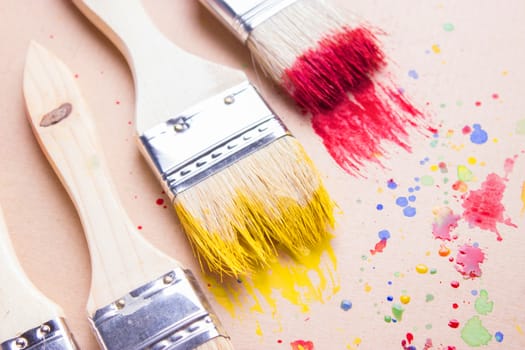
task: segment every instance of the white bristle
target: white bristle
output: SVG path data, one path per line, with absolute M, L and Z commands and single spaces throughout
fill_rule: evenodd
M 297 58 L 309 49 L 316 47 L 316 43 L 323 37 L 340 29 L 345 25 L 344 19 L 332 7 L 320 0 L 299 0 L 256 27 L 251 33 L 246 44 L 265 73 L 274 81 L 279 82 L 287 68 L 291 67 Z

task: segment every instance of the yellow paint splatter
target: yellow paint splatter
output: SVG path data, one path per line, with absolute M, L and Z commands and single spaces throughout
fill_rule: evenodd
M 432 47 L 432 51 L 437 54 L 441 53 L 441 50 L 439 45 L 437 44 L 433 44 Z
M 428 272 L 428 266 L 424 264 L 420 264 L 416 265 L 416 271 L 421 274 L 424 274 Z
M 521 326 L 522 325 L 516 324 L 515 327 L 517 331 L 520 335 L 524 335 L 524 332 Z
M 367 292 L 370 292 L 372 290 L 372 286 L 371 286 L 367 283 L 366 282 L 364 288 L 365 292 L 369 293 Z
M 521 194 L 522 208 L 520 213 L 523 215 L 525 212 L 525 180 L 522 184 Z
M 469 157 L 467 160 L 468 164 L 473 165 L 475 165 L 477 163 L 477 159 L 474 157 Z
M 473 175 L 472 171 L 465 166 L 463 165 L 458 165 L 457 168 L 457 176 L 460 181 L 467 182 L 472 181 L 473 177 Z
M 499 139 L 497 138 L 493 138 L 492 142 L 493 140 L 493 143 L 498 143 L 499 141 Z
M 261 337 L 263 336 L 263 332 L 260 324 L 257 320 L 256 325 L 256 329 L 255 331 L 256 335 Z
M 408 304 L 410 302 L 411 298 L 409 295 L 401 295 L 400 298 L 400 302 L 403 304 Z
M 440 166 L 433 164 L 435 165 L 431 165 L 430 168 L 430 170 L 434 172 L 438 171 L 439 167 Z
M 301 312 L 308 312 L 312 303 L 323 303 L 339 292 L 340 288 L 339 278 L 337 274 L 337 260 L 334 252 L 330 244 L 330 239 L 325 240 L 319 248 L 307 255 L 293 259 L 284 255 L 275 260 L 268 269 L 256 272 L 251 276 L 238 281 L 230 279 L 221 281 L 218 276 L 208 277 L 209 282 L 212 286 L 210 290 L 218 303 L 228 311 L 234 318 L 237 310 L 242 310 L 248 307 L 251 312 L 260 313 L 271 312 L 272 316 L 276 318 L 279 297 L 298 307 Z

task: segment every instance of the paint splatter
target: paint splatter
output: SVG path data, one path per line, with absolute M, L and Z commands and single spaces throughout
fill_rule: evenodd
M 459 248 L 456 258 L 456 270 L 460 273 L 467 278 L 473 278 L 480 277 L 482 273 L 479 265 L 483 263 L 485 258 L 485 255 L 482 250 L 478 247 L 466 244 Z
M 460 324 L 458 320 L 454 319 L 453 319 L 448 322 L 448 326 L 451 328 L 458 328 Z
M 384 249 L 385 249 L 387 244 L 387 240 L 386 239 L 382 239 L 377 243 L 375 244 L 374 249 L 371 249 L 370 252 L 373 256 L 374 255 L 377 253 L 382 253 Z
M 438 253 L 441 257 L 445 257 L 449 255 L 450 253 L 450 248 L 447 247 L 443 245 L 441 245 L 439 251 L 438 249 Z
M 460 181 L 467 182 L 472 181 L 473 177 L 473 175 L 472 171 L 465 166 L 463 165 L 458 165 L 457 170 L 457 176 Z
M 437 54 L 441 53 L 441 49 L 439 45 L 437 44 L 433 44 L 431 48 L 433 52 Z
M 165 202 L 163 198 L 157 198 L 155 202 L 157 204 L 155 205 L 162 206 L 164 203 Z
M 427 273 L 428 271 L 429 270 L 427 265 L 423 264 L 419 264 L 415 266 L 417 267 L 415 268 L 418 273 L 423 274 Z
M 350 300 L 346 299 L 345 299 L 341 301 L 340 307 L 342 310 L 347 311 L 351 309 L 352 307 L 352 302 Z
M 460 284 L 459 281 L 451 281 L 450 284 L 451 287 L 456 289 L 459 288 Z
M 465 343 L 472 347 L 478 347 L 483 345 L 487 345 L 492 338 L 492 336 L 484 326 L 483 326 L 479 316 L 474 316 L 466 322 L 461 332 L 461 337 Z
M 447 240 L 451 240 L 451 231 L 455 229 L 458 225 L 458 221 L 459 221 L 461 217 L 453 213 L 452 209 L 448 207 L 441 207 L 433 210 L 434 217 L 432 225 L 432 233 L 436 239 Z
M 495 340 L 500 343 L 502 342 L 504 338 L 504 334 L 501 332 L 499 331 L 494 334 L 494 336 Z
M 290 343 L 291 347 L 292 350 L 314 350 L 314 345 L 312 341 L 297 340 Z
M 303 312 L 308 312 L 312 303 L 323 303 L 339 292 L 340 288 L 339 279 L 337 272 L 337 260 L 334 252 L 330 244 L 330 240 L 326 240 L 318 249 L 303 257 L 298 257 L 296 261 L 281 255 L 267 270 L 259 271 L 242 281 L 240 285 L 245 291 L 251 301 L 250 310 L 260 313 L 270 311 L 274 316 L 277 312 L 278 301 L 276 293 Z M 212 286 L 210 290 L 219 304 L 234 316 L 237 309 L 244 310 L 250 303 L 240 298 L 239 283 L 235 280 L 224 280 L 217 276 L 206 276 L 208 283 Z
M 455 27 L 454 24 L 453 24 L 449 22 L 443 24 L 443 28 L 446 32 L 450 32 L 454 31 Z
M 393 303 L 391 310 L 393 315 L 396 319 L 397 321 L 401 321 L 405 310 L 403 306 L 400 304 L 395 303 L 394 305 Z
M 419 76 L 416 70 L 409 70 L 408 75 L 411 78 L 416 80 L 420 77 Z
M 488 296 L 488 292 L 485 290 L 480 290 L 478 298 L 476 300 L 474 305 L 477 312 L 481 315 L 486 315 L 492 312 L 494 306 L 494 302 L 489 300 Z
M 470 138 L 471 142 L 475 144 L 483 144 L 487 142 L 488 138 L 488 133 L 484 130 L 482 128 L 480 124 L 474 124 L 473 127 L 472 134 L 471 132 Z
M 504 182 L 505 180 L 495 173 L 491 173 L 481 185 L 481 189 L 471 191 L 465 199 L 462 205 L 464 209 L 463 217 L 470 225 L 496 233 L 498 241 L 502 241 L 502 237 L 497 228 L 497 223 L 502 223 L 509 226 L 518 227 L 508 219 L 504 219 L 504 213 L 505 209 L 502 203 L 503 195 L 506 187 Z

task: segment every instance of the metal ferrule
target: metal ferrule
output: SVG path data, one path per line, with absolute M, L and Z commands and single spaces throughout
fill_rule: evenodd
M 244 157 L 259 150 L 279 138 L 290 134 L 281 120 L 277 117 L 250 83 L 246 82 L 225 91 L 146 131 L 140 137 L 144 153 L 160 179 L 166 192 L 173 199 L 176 195 L 229 166 Z
M 211 309 L 203 293 L 190 271 L 178 268 L 167 273 L 159 278 L 136 289 L 109 305 L 96 311 L 90 320 L 102 349 L 111 350 L 182 350 L 193 349 L 219 336 L 227 337 L 217 318 L 211 313 Z
M 246 42 L 253 29 L 286 7 L 298 0 L 200 0 L 202 4 L 208 8 L 213 13 L 244 43 Z
M 27 331 L 16 337 L 3 342 L 0 345 L 0 350 L 76 350 L 78 348 L 66 324 L 62 318 L 56 318 L 48 321 L 34 328 Z

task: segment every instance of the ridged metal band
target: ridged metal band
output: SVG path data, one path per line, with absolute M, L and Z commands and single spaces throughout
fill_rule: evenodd
M 210 10 L 217 17 L 244 43 L 248 38 L 253 29 L 283 9 L 297 1 L 298 0 L 200 0 L 202 4 Z
M 166 192 L 173 199 L 176 195 L 252 153 L 257 151 L 278 139 L 290 134 L 281 120 L 277 117 L 250 83 L 245 82 L 207 100 L 182 113 L 178 116 L 147 130 L 140 138 L 144 153 L 160 179 Z
M 178 268 L 167 273 L 159 278 L 136 289 L 111 304 L 96 311 L 90 320 L 102 349 L 111 350 L 182 350 L 193 349 L 219 336 L 227 337 L 217 318 L 210 312 L 211 308 L 201 290 L 190 271 Z
M 78 348 L 66 324 L 62 318 L 56 318 L 48 321 L 36 327 L 25 332 L 17 337 L 5 341 L 0 344 L 0 350 L 7 350 L 76 350 Z

